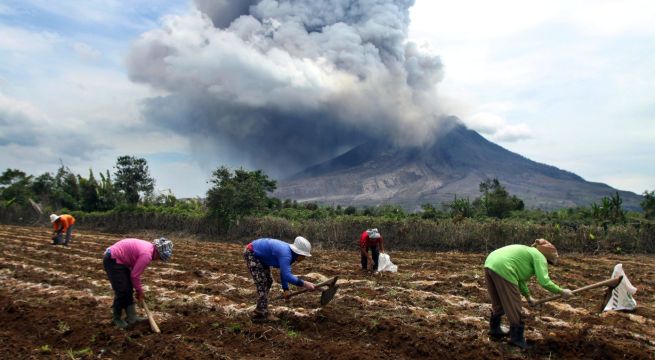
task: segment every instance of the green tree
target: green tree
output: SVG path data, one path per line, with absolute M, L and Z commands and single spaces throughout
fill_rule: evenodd
M 470 202 L 469 198 L 457 198 L 456 195 L 452 202 L 445 204 L 450 213 L 451 218 L 460 220 L 464 218 L 469 218 L 473 217 L 475 212 L 474 207 Z
M 100 206 L 100 198 L 98 189 L 99 187 L 98 183 L 95 178 L 92 170 L 90 168 L 89 173 L 89 177 L 90 178 L 86 179 L 78 175 L 78 180 L 80 188 L 81 198 L 80 204 L 83 211 L 91 212 L 99 210 Z
M 610 197 L 603 197 L 599 204 L 594 203 L 591 207 L 593 218 L 603 223 L 608 223 L 615 224 L 621 222 L 625 222 L 626 216 L 625 212 L 622 207 L 622 200 L 618 192 L 614 192 L 616 193 Z
M 150 175 L 146 159 L 127 156 L 122 156 L 117 159 L 115 177 L 115 188 L 122 193 L 127 204 L 134 206 L 139 202 L 141 193 L 149 196 L 154 190 L 155 181 Z
M 106 211 L 115 208 L 118 202 L 118 195 L 113 184 L 109 170 L 107 170 L 106 174 L 100 173 L 100 181 L 98 184 L 98 203 L 97 210 L 102 211 Z
M 55 180 L 51 173 L 47 172 L 43 174 L 36 177 L 32 183 L 32 191 L 35 196 L 41 204 L 48 204 L 54 207 L 54 200 L 53 200 L 55 189 Z
M 75 210 L 79 208 L 80 194 L 79 182 L 77 176 L 67 167 L 62 164 L 55 175 L 54 180 L 54 185 L 53 204 L 56 210 L 57 209 L 64 207 L 71 210 Z
M 28 199 L 33 196 L 31 191 L 32 179 L 33 177 L 18 169 L 11 169 L 7 168 L 0 176 L 0 193 L 2 199 L 10 203 L 16 203 L 22 205 L 28 204 Z
M 277 185 L 276 181 L 270 179 L 260 170 L 252 171 L 248 171 L 241 168 L 233 172 L 226 167 L 221 166 L 212 173 L 212 177 L 209 182 L 214 185 L 207 191 L 207 206 L 210 213 L 223 219 L 228 226 L 234 221 L 240 217 L 257 213 L 266 209 L 269 203 L 267 192 L 271 192 L 275 190 Z
M 505 218 L 509 216 L 512 211 L 520 210 L 524 210 L 524 204 L 522 200 L 515 196 L 511 196 L 501 184 L 497 178 L 492 179 L 486 179 L 484 182 L 480 183 L 479 189 L 483 194 L 480 199 L 480 202 L 484 208 L 487 216 L 499 218 Z
M 644 191 L 644 199 L 640 204 L 642 208 L 644 211 L 644 217 L 647 219 L 655 219 L 655 189 L 654 191 L 648 192 L 649 191 Z

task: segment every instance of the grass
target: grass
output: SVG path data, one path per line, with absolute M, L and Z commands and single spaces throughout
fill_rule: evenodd
M 88 357 L 93 356 L 93 352 L 89 347 L 78 350 L 75 350 L 71 349 L 67 350 L 66 354 L 70 359 L 75 360 L 76 360 L 82 357 Z
M 238 333 L 241 332 L 241 324 L 237 323 L 233 323 L 228 325 L 228 330 L 234 333 Z
M 41 354 L 47 354 L 51 353 L 52 349 L 51 348 L 48 344 L 42 346 L 37 349 Z
M 64 334 L 70 331 L 70 327 L 66 322 L 60 321 L 59 320 L 58 325 L 56 331 L 61 334 Z

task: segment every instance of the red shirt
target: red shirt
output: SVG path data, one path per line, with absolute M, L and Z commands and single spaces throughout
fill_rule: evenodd
M 380 235 L 380 238 L 374 239 L 369 238 L 368 232 L 366 230 L 361 234 L 359 244 L 360 248 L 372 247 L 375 246 L 379 245 L 383 240 L 383 239 Z

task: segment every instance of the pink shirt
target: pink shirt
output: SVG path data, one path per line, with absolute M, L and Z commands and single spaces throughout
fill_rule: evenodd
M 143 290 L 140 278 L 141 275 L 145 269 L 153 259 L 155 252 L 155 247 L 153 243 L 139 239 L 129 238 L 119 241 L 110 247 L 111 258 L 116 260 L 117 263 L 127 266 L 131 271 L 131 278 L 132 284 L 138 295 L 139 294 L 143 294 Z

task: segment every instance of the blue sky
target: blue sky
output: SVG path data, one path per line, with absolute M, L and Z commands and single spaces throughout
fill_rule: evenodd
M 445 79 L 436 87 L 443 112 L 458 116 L 489 139 L 528 158 L 572 171 L 589 181 L 603 182 L 617 188 L 639 193 L 655 188 L 655 61 L 655 3 L 648 1 L 550 1 L 462 1 L 418 0 L 410 13 L 409 39 L 441 57 Z M 167 18 L 187 15 L 195 11 L 192 2 L 155 0 L 125 2 L 106 0 L 74 1 L 0 0 L 0 168 L 18 168 L 34 174 L 56 170 L 61 160 L 75 171 L 85 175 L 90 167 L 97 171 L 110 169 L 119 155 L 132 154 L 147 158 L 160 190 L 171 189 L 178 197 L 203 196 L 211 170 L 222 164 L 199 160 L 193 139 L 167 128 L 160 128 L 143 119 L 143 103 L 145 99 L 166 95 L 166 91 L 130 81 L 125 61 L 132 44 L 147 32 L 160 28 Z M 232 166 L 240 165 L 227 157 L 223 163 Z

